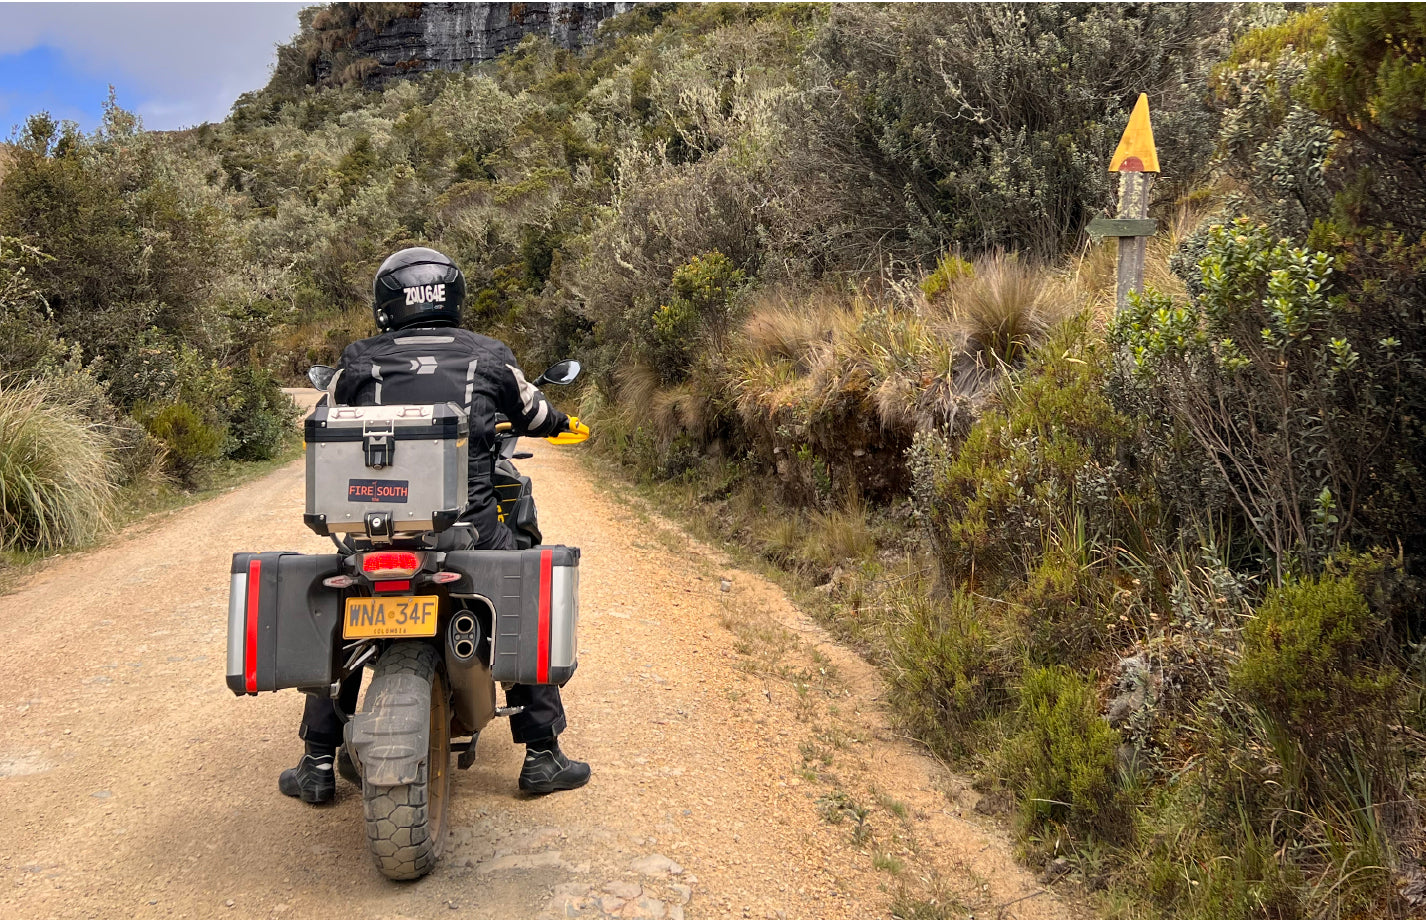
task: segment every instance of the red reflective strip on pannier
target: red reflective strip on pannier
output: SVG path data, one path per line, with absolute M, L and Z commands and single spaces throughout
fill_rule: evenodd
M 247 692 L 253 693 L 257 692 L 257 658 L 261 564 L 259 559 L 254 558 L 249 562 L 247 590 L 245 675 L 245 685 Z
M 546 550 L 541 553 L 540 568 L 540 581 L 538 639 L 537 683 L 542 684 L 548 683 L 549 674 L 551 617 L 552 573 L 552 551 Z

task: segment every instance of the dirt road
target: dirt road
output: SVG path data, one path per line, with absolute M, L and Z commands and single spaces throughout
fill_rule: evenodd
M 276 777 L 300 752 L 295 730 L 303 699 L 292 691 L 238 700 L 223 685 L 229 555 L 237 550 L 327 550 L 301 526 L 302 469 L 295 463 L 221 497 L 141 525 L 101 550 L 56 561 L 19 592 L 0 598 L 0 917 L 265 917 L 422 918 L 710 917 L 837 918 L 889 916 L 894 898 L 921 917 L 1063 918 L 1074 912 L 1013 862 L 1005 839 L 970 813 L 973 792 L 888 731 L 874 674 L 790 606 L 780 590 L 593 483 L 574 455 L 540 444 L 524 468 L 534 476 L 547 541 L 582 545 L 581 667 L 565 695 L 571 718 L 565 748 L 594 766 L 588 788 L 539 799 L 519 797 L 515 785 L 521 754 L 499 723 L 485 732 L 475 768 L 455 774 L 451 837 L 438 871 L 418 883 L 391 883 L 378 876 L 364 848 L 359 792 L 343 782 L 335 805 L 315 808 L 277 794 Z

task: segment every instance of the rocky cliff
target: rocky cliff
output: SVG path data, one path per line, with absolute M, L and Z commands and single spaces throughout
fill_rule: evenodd
M 434 70 L 459 70 L 466 65 L 489 61 L 532 34 L 545 35 L 558 46 L 574 50 L 591 42 L 600 21 L 633 7 L 631 2 L 476 2 L 472 3 L 431 3 L 373 4 L 385 8 L 385 15 L 374 15 L 372 7 L 351 11 L 357 4 L 333 4 L 312 22 L 321 50 L 312 63 L 312 74 L 319 83 L 362 83 L 368 88 L 378 88 L 393 80 Z

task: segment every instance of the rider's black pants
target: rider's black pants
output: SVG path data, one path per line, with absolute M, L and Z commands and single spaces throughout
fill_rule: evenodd
M 559 688 L 551 685 L 529 685 L 513 684 L 506 689 L 506 703 L 511 707 L 523 706 L 525 710 L 509 719 L 513 740 L 522 744 L 547 740 L 565 731 L 566 721 Z M 343 743 L 344 719 L 355 711 L 363 671 L 359 669 L 342 682 L 336 705 L 328 698 L 308 694 L 298 735 L 310 744 L 335 747 Z M 482 539 L 473 548 L 504 550 L 516 548 L 513 534 L 501 524 L 487 530 L 491 537 Z

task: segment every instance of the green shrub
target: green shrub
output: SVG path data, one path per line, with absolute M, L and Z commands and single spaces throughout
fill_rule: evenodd
M 109 440 L 85 418 L 78 408 L 53 399 L 44 384 L 32 383 L 20 386 L 0 387 L 0 551 L 18 548 L 50 550 L 90 541 L 105 524 L 115 495 Z
M 9 373 L 27 374 L 30 369 L 64 354 L 64 343 L 57 340 L 48 321 L 49 312 L 47 303 L 34 278 L 34 268 L 50 260 L 48 256 L 21 240 L 0 234 L 0 365 Z
M 726 332 L 732 318 L 736 296 L 746 282 L 745 275 L 724 254 L 713 252 L 692 259 L 673 272 L 668 299 L 653 311 L 647 340 L 643 345 L 648 361 L 665 382 L 677 382 L 686 378 L 692 369 L 695 354 Z
M 228 457 L 238 460 L 270 460 L 277 456 L 283 447 L 294 435 L 293 421 L 299 413 L 292 400 L 282 391 L 274 377 L 264 369 L 247 365 L 231 371 L 227 378 L 228 393 L 222 401 L 222 409 L 227 421 L 228 440 L 223 449 Z
M 896 597 L 898 614 L 889 619 L 888 641 L 891 655 L 890 697 L 893 711 L 913 735 L 941 754 L 965 756 L 983 744 L 984 723 L 1005 712 L 1012 699 L 1011 684 L 1017 672 L 1006 660 L 987 621 L 968 592 L 955 591 L 945 600 L 931 597 L 926 585 L 918 585 L 905 597 Z
M 1137 599 L 1124 575 L 1099 559 L 1099 548 L 1090 542 L 1082 528 L 1083 516 L 1075 515 L 1071 520 L 1053 528 L 1051 539 L 1040 557 L 1027 572 L 1024 584 L 1006 594 L 1018 619 L 1022 620 L 1023 650 L 1032 663 L 1045 665 L 1057 663 L 1078 667 L 1093 663 L 1097 654 L 1116 647 L 1116 639 L 1122 643 L 1133 642 L 1135 629 L 1144 625 L 1125 616 L 1133 611 L 1132 602 Z
M 163 445 L 166 451 L 164 462 L 186 487 L 199 486 L 203 475 L 222 455 L 226 435 L 223 429 L 204 420 L 203 416 L 189 404 L 181 402 L 162 406 L 143 405 L 136 407 L 135 415 L 151 435 Z
M 929 301 L 935 302 L 943 297 L 959 282 L 975 276 L 975 270 L 972 264 L 955 253 L 947 252 L 940 257 L 933 270 L 924 276 L 920 283 L 920 289 Z
M 1417 4 L 1365 3 L 1335 5 L 1327 18 L 1331 41 L 1325 54 L 1317 58 L 1305 86 L 1313 107 L 1352 139 L 1333 156 L 1351 218 L 1402 229 L 1410 239 L 1426 230 L 1426 182 L 1419 165 L 1426 150 L 1426 57 L 1421 50 L 1426 39 L 1426 16 Z
M 31 117 L 22 129 L 11 165 L 0 184 L 0 224 L 53 258 L 34 262 L 29 274 L 60 334 L 82 345 L 89 359 L 109 359 L 130 348 L 135 336 L 150 327 L 199 349 L 211 346 L 222 331 L 211 297 L 212 289 L 232 273 L 238 233 L 228 201 L 203 178 L 201 161 L 175 151 L 154 136 L 138 130 L 135 118 L 109 102 L 100 130 L 87 136 L 42 114 Z M 117 366 L 104 366 L 107 381 L 122 382 Z
M 999 406 L 983 413 L 957 451 L 947 438 L 934 432 L 919 433 L 911 452 L 917 508 L 927 526 L 945 584 L 965 582 L 996 588 L 1024 581 L 1053 541 L 1056 525 L 1082 517 L 1086 542 L 1141 544 L 1151 511 L 1118 456 L 1133 429 L 1129 420 L 1115 411 L 1103 393 L 1106 351 L 1088 337 L 1084 323 L 1071 323 L 1029 358 L 1025 369 L 1005 382 Z
M 679 298 L 674 298 L 654 310 L 651 319 L 652 327 L 647 348 L 651 365 L 658 370 L 665 381 L 675 381 L 683 379 L 692 365 L 694 352 L 701 343 L 699 336 L 701 325 L 697 307 L 689 301 Z
M 1129 405 L 1168 411 L 1178 431 L 1196 445 L 1209 477 L 1231 497 L 1234 507 L 1214 510 L 1233 514 L 1251 528 L 1272 558 L 1279 580 L 1295 558 L 1315 567 L 1348 536 L 1382 537 L 1366 529 L 1360 513 L 1377 487 L 1411 471 L 1396 452 L 1406 377 L 1416 369 L 1415 359 L 1401 352 L 1399 338 L 1367 339 L 1359 311 L 1332 289 L 1334 257 L 1277 239 L 1267 227 L 1245 218 L 1210 228 L 1202 236 L 1204 252 L 1189 288 L 1196 294 L 1184 305 L 1150 291 L 1115 318 L 1110 335 L 1136 399 Z M 1202 520 L 1196 509 L 1184 509 L 1185 516 Z
M 1023 674 L 1016 733 L 1004 747 L 1005 779 L 1020 799 L 1022 817 L 1028 829 L 1037 829 L 1049 823 L 1110 838 L 1124 836 L 1122 800 L 1115 779 L 1119 735 L 1100 717 L 1094 688 L 1079 675 L 1063 667 L 1033 668 Z
M 841 253 L 864 260 L 867 252 L 888 252 L 909 262 L 926 264 L 957 244 L 975 253 L 998 247 L 1052 258 L 1080 234 L 1087 220 L 1112 202 L 1113 190 L 1105 165 L 1138 92 L 1150 93 L 1161 157 L 1185 170 L 1170 181 L 1185 184 L 1208 162 L 1217 123 L 1201 88 L 1230 36 L 1223 7 L 1139 4 L 1103 7 L 1065 2 L 1016 6 L 997 4 L 836 4 L 818 33 L 807 66 L 817 80 L 803 104 L 787 161 L 788 211 L 805 224 L 804 237 L 822 229 Z
M 1387 624 L 1373 615 L 1353 575 L 1294 580 L 1270 591 L 1245 630 L 1242 659 L 1232 672 L 1232 686 L 1304 747 L 1311 757 L 1330 752 L 1352 737 L 1360 737 L 1356 730 L 1375 720 L 1365 714 L 1377 712 L 1391 697 L 1399 674 L 1386 660 Z

